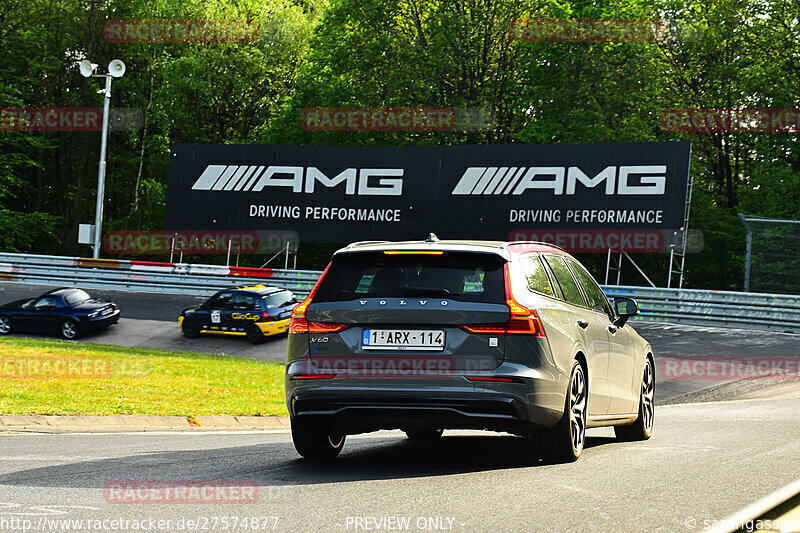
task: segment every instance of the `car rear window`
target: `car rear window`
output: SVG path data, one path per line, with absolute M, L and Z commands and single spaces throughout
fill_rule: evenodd
M 267 295 L 262 297 L 265 304 L 268 309 L 285 307 L 297 303 L 297 299 L 293 293 L 287 290 Z
M 64 299 L 68 305 L 75 305 L 84 301 L 91 299 L 91 298 L 85 291 L 81 290 L 75 290 L 65 294 Z
M 314 302 L 326 302 L 347 301 L 363 298 L 385 297 L 404 298 L 422 297 L 443 298 L 469 302 L 504 303 L 503 265 L 507 262 L 498 255 L 458 252 L 446 252 L 441 255 L 408 254 L 398 255 L 386 255 L 382 253 L 351 253 L 335 256 L 328 273 L 322 281 L 314 298 Z

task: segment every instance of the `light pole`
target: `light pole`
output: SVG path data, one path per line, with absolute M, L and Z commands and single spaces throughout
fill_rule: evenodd
M 93 257 L 98 259 L 101 246 L 104 194 L 107 140 L 111 92 L 111 79 L 122 77 L 126 70 L 125 64 L 120 60 L 115 59 L 108 64 L 108 74 L 93 74 L 97 66 L 88 60 L 80 61 L 80 72 L 85 77 L 104 77 L 106 82 L 104 90 L 98 91 L 104 93 L 104 106 L 100 158 L 98 174 L 96 213 L 95 224 L 93 234 Z

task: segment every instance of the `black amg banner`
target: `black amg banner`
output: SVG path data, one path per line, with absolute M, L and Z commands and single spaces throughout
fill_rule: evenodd
M 169 230 L 262 231 L 295 231 L 303 242 L 344 242 L 379 239 L 422 239 L 431 231 L 445 239 L 487 239 L 500 240 L 543 237 L 553 231 L 561 235 L 652 232 L 664 236 L 683 227 L 691 147 L 689 142 L 528 145 L 521 144 L 426 147 L 351 147 L 181 144 L 172 146 L 165 226 Z M 663 242 L 648 244 L 650 251 L 664 247 Z

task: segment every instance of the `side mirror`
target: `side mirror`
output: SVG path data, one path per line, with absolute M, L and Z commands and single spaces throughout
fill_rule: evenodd
M 626 297 L 616 297 L 614 300 L 614 305 L 615 311 L 618 317 L 614 323 L 616 326 L 621 327 L 625 325 L 629 318 L 639 313 L 638 303 L 634 299 Z

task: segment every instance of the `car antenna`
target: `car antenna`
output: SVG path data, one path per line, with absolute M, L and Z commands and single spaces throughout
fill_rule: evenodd
M 429 234 L 425 242 L 439 242 L 440 240 L 436 234 L 434 233 L 429 233 Z

